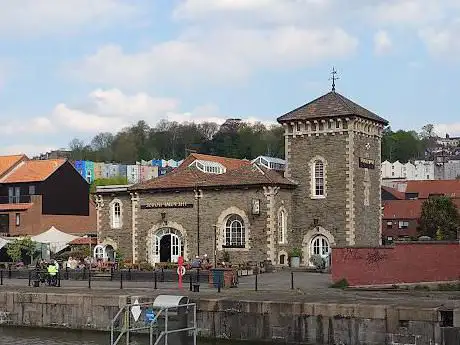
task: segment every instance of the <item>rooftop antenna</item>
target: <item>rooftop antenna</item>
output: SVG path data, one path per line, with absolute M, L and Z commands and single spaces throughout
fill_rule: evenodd
M 334 66 L 331 73 L 332 77 L 328 80 L 332 80 L 332 92 L 335 92 L 335 82 L 336 80 L 341 79 L 335 75 L 337 75 L 337 72 Z

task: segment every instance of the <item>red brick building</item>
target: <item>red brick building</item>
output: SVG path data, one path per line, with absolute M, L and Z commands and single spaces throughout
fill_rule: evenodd
M 382 187 L 382 205 L 383 209 L 382 224 L 382 230 L 383 242 L 388 244 L 396 240 L 412 239 L 418 237 L 418 229 L 422 206 L 424 201 L 431 197 L 440 196 L 446 196 L 450 197 L 460 210 L 460 180 L 431 180 L 429 181 L 411 181 L 401 182 L 396 189 L 387 187 Z
M 29 160 L 24 154 L 14 156 L 0 156 L 0 235 L 7 236 L 37 235 L 47 230 L 52 226 L 64 232 L 76 234 L 96 233 L 96 215 L 94 203 L 90 201 L 88 184 L 78 173 L 68 161 L 60 159 L 54 160 Z

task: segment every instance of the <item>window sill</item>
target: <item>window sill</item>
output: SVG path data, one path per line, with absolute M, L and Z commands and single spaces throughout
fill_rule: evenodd
M 247 247 L 244 245 L 236 246 L 238 245 L 223 245 L 222 248 L 227 249 L 243 249 Z
M 326 199 L 326 196 L 324 195 L 320 196 L 316 196 L 317 195 L 309 197 L 314 200 L 325 199 Z

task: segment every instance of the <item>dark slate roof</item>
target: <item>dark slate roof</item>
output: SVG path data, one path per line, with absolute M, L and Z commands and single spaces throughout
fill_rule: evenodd
M 297 120 L 311 120 L 315 119 L 336 117 L 353 116 L 357 116 L 384 124 L 385 126 L 389 122 L 370 111 L 364 108 L 338 93 L 333 91 L 332 91 L 296 109 L 285 114 L 276 120 L 280 123 Z

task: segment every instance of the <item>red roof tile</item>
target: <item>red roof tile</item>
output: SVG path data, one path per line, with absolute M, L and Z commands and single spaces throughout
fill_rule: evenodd
M 69 245 L 97 245 L 97 238 L 93 237 L 85 237 L 81 238 L 78 238 L 70 242 L 69 241 Z
M 421 208 L 424 200 L 388 200 L 383 203 L 383 219 L 419 219 L 421 212 Z
M 294 186 L 293 182 L 285 178 L 275 171 L 267 170 L 263 170 L 256 166 L 251 164 L 244 164 L 237 169 L 229 170 L 222 174 L 212 174 L 202 172 L 195 167 L 188 167 L 175 170 L 168 174 L 139 184 L 131 187 L 130 190 L 173 189 L 203 187 L 214 187 L 260 185 L 270 185 L 275 184 L 279 185 Z
M 6 173 L 17 164 L 22 160 L 24 160 L 28 158 L 24 155 L 10 155 L 6 156 L 0 156 L 0 176 L 1 176 Z
M 392 200 L 384 201 L 383 206 L 383 219 L 416 219 L 420 218 L 423 203 L 425 200 L 418 199 L 416 200 Z M 455 199 L 454 202 L 460 211 L 460 199 Z
M 405 193 L 401 192 L 396 189 L 390 187 L 382 186 L 381 188 L 387 192 L 391 194 L 397 199 L 404 200 L 405 198 Z
M 234 170 L 242 167 L 243 166 L 251 165 L 251 162 L 248 160 L 244 160 L 240 159 L 209 155 L 196 153 L 192 153 L 185 159 L 178 169 L 184 169 L 188 167 L 192 162 L 196 160 L 200 160 L 214 162 L 222 164 L 227 170 Z
M 11 203 L 9 204 L 0 204 L 0 211 L 17 211 L 26 210 L 32 207 L 33 203 Z
M 422 199 L 426 199 L 431 195 L 438 194 L 442 194 L 454 198 L 460 198 L 460 180 L 430 180 L 428 181 L 407 181 L 406 193 L 419 193 L 418 198 Z
M 61 166 L 67 161 L 63 159 L 57 159 L 55 160 L 32 160 L 26 161 L 22 163 L 3 178 L 0 182 L 5 183 L 37 182 L 45 180 Z

